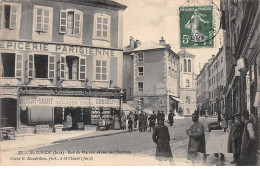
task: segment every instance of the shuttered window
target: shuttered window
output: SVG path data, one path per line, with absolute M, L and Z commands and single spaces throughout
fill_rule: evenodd
M 105 14 L 97 13 L 96 12 L 94 19 L 95 19 L 94 24 L 95 22 L 94 27 L 94 38 L 101 39 L 109 40 L 110 38 L 110 25 L 111 21 L 110 20 L 110 16 Z
M 10 15 L 10 24 L 9 28 L 12 29 L 16 29 L 16 24 L 17 20 L 16 22 L 17 18 L 17 6 L 16 5 L 12 5 L 11 8 L 10 12 L 11 10 Z
M 28 73 L 27 71 L 28 76 L 26 77 L 30 78 L 33 78 L 34 74 L 34 56 L 31 54 L 29 54 L 28 63 Z
M 58 75 L 58 79 L 65 79 L 65 57 L 66 56 L 62 55 L 61 54 L 60 59 L 57 64 L 58 64 L 58 70 L 57 68 Z
M 81 34 L 82 16 L 82 12 L 75 10 L 61 10 L 60 13 L 60 27 L 59 32 L 64 34 L 75 35 L 79 35 Z
M 86 78 L 86 59 L 84 58 L 80 58 L 79 74 L 79 80 L 85 80 Z
M 55 69 L 55 56 L 50 55 L 48 58 L 48 79 L 54 79 Z
M 17 23 L 18 9 L 18 5 L 14 4 L 9 4 L 10 3 L 6 4 L 0 4 L 0 28 L 5 28 L 15 30 L 13 29 L 17 29 Z
M 23 63 L 23 55 L 21 54 L 17 54 L 16 57 L 16 61 L 15 76 L 17 78 L 22 78 Z

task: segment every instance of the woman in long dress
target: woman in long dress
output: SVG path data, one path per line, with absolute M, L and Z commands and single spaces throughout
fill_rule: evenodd
M 156 155 L 157 159 L 161 160 L 164 159 L 173 159 L 170 144 L 170 137 L 168 129 L 168 127 L 164 125 L 164 118 L 159 118 L 159 125 L 155 127 L 152 137 L 154 142 L 155 142 L 157 146 L 156 149 Z

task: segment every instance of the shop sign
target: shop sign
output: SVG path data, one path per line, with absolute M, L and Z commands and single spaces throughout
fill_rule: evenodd
M 57 44 L 49 43 L 31 42 L 11 41 L 0 41 L 0 51 L 1 49 L 12 50 L 27 50 L 31 52 L 49 52 L 56 53 L 73 54 L 88 55 L 99 56 L 116 57 L 116 52 L 115 50 L 100 48 L 94 47 L 90 47 L 78 45 Z
M 99 98 L 89 97 L 61 97 L 43 96 L 21 96 L 20 99 L 20 107 L 40 106 L 62 107 L 119 107 L 120 105 L 120 100 L 118 99 Z

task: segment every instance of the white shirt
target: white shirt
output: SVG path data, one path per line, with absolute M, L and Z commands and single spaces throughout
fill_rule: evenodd
M 255 138 L 254 134 L 255 136 L 254 131 L 253 124 L 252 123 L 248 123 L 247 126 L 247 131 L 248 129 L 250 139 L 254 139 Z

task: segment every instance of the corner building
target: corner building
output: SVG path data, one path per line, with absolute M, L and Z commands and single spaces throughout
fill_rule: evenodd
M 56 0 L 47 0 L 43 1 L 39 0 L 3 0 L 0 5 L 0 33 L 1 37 L 0 46 L 1 55 L 0 62 L 0 70 L 1 127 L 15 127 L 19 133 L 34 132 L 36 125 L 47 124 L 50 126 L 50 131 L 54 125 L 63 123 L 70 112 L 73 120 L 73 129 L 77 129 L 85 125 L 97 124 L 97 122 L 100 118 L 109 120 L 114 115 L 120 112 L 122 96 L 123 59 L 122 36 L 123 17 L 122 13 L 126 8 L 126 6 L 109 0 L 108 1 L 102 0 L 97 1 L 89 0 L 66 0 L 62 1 Z

